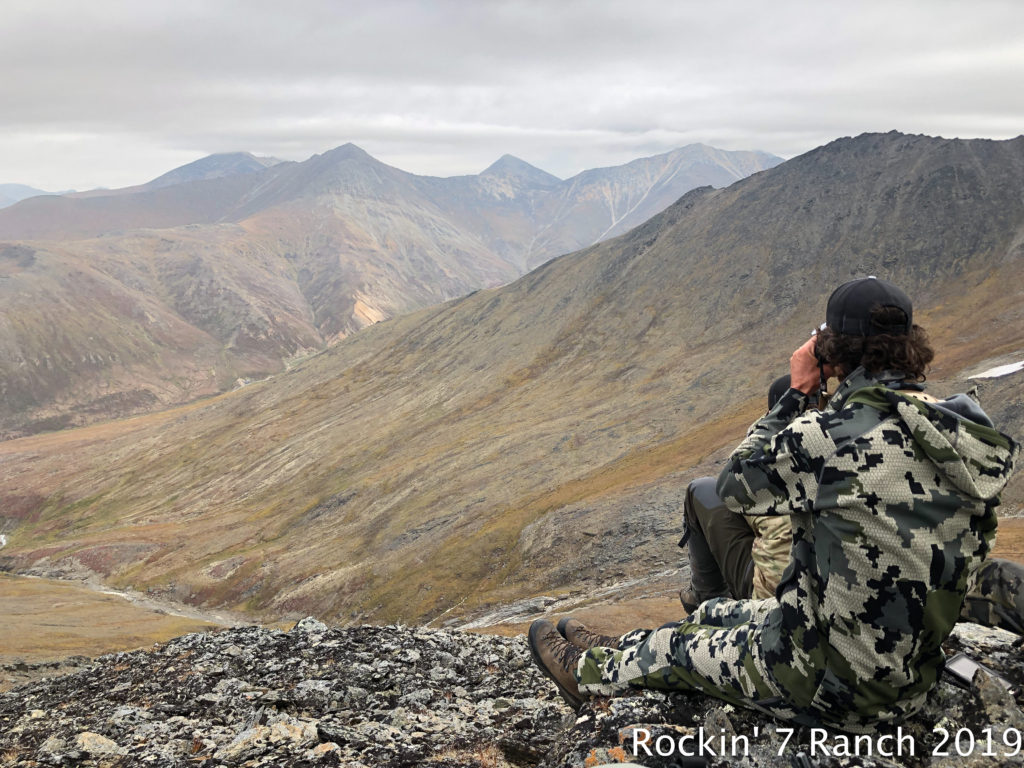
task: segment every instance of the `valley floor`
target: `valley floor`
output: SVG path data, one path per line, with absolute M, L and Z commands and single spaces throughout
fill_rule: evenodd
M 27 680 L 65 672 L 77 665 L 78 657 L 91 657 L 113 652 L 141 648 L 185 634 L 228 624 L 175 614 L 152 605 L 139 605 L 120 595 L 101 591 L 79 583 L 0 574 L 0 613 L 5 619 L 0 625 L 0 691 Z

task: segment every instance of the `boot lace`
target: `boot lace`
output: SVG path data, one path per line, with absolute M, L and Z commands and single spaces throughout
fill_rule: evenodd
M 577 624 L 574 626 L 570 625 L 571 629 L 567 630 L 567 634 L 571 634 L 571 643 L 582 648 L 605 647 L 618 649 L 619 642 L 619 638 L 594 632 L 588 629 L 583 624 Z
M 578 648 L 561 636 L 557 629 L 551 629 L 544 637 L 544 642 L 547 644 L 552 655 L 562 669 L 569 672 L 574 670 L 583 651 Z

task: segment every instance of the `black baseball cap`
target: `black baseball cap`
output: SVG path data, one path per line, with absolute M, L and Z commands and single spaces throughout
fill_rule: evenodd
M 910 332 L 912 325 L 912 303 L 908 296 L 896 286 L 884 280 L 869 276 L 844 283 L 833 292 L 827 303 L 826 322 L 829 328 L 838 333 L 856 336 L 870 336 L 882 334 L 904 335 Z M 901 310 L 906 320 L 889 326 L 872 322 L 870 315 L 872 310 L 879 307 L 892 307 Z

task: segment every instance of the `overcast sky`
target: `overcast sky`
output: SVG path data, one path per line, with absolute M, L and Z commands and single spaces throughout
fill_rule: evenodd
M 352 141 L 379 159 L 410 172 L 443 176 L 479 172 L 506 152 L 564 178 L 590 167 L 608 166 L 698 142 L 728 149 L 760 149 L 790 158 L 840 136 L 891 130 L 942 136 L 1009 138 L 1024 133 L 1024 3 L 1019 0 L 792 1 L 584 0 L 286 0 L 0 0 L 0 183 L 22 183 L 49 190 L 136 185 L 210 153 L 241 150 L 296 161 Z

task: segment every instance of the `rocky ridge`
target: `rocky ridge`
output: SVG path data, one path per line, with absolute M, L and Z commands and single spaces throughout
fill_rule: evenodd
M 523 637 L 509 638 L 403 626 L 364 626 L 339 630 L 307 617 L 288 632 L 251 627 L 184 636 L 151 650 L 103 656 L 75 673 L 26 685 L 0 696 L 0 766 L 349 766 L 440 766 L 444 768 L 579 767 L 629 762 L 649 766 L 864 766 L 868 768 L 1020 765 L 1024 667 L 1008 633 L 961 623 L 947 643 L 947 654 L 965 650 L 1018 686 L 1013 694 L 980 672 L 969 692 L 943 681 L 931 695 L 925 710 L 912 720 L 859 741 L 837 732 L 799 728 L 704 697 L 643 692 L 588 702 L 576 717 L 558 698 L 552 685 L 535 669 Z

